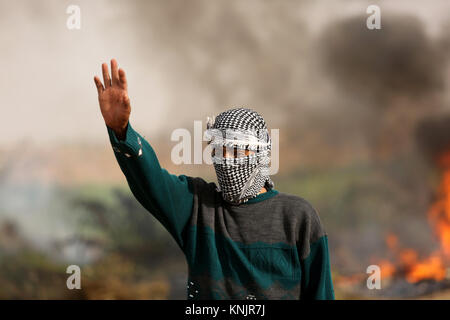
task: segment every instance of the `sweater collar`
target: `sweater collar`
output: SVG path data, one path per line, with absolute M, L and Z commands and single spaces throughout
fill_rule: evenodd
M 270 198 L 274 196 L 280 192 L 277 191 L 279 190 L 271 189 L 266 192 L 259 194 L 255 197 L 248 200 L 245 204 L 249 204 L 259 202 Z

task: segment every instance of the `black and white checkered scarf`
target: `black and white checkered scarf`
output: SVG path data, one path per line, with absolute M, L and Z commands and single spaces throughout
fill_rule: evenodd
M 264 186 L 268 190 L 273 188 L 274 184 L 269 175 L 269 169 L 271 146 L 271 140 L 264 119 L 256 112 L 247 108 L 234 108 L 221 113 L 217 117 L 208 120 L 207 127 L 205 134 L 205 139 L 210 140 L 212 146 L 216 151 L 213 157 L 213 162 L 219 184 L 218 191 L 221 191 L 223 199 L 233 204 L 241 204 L 256 196 Z M 242 149 L 249 149 L 256 153 L 247 156 L 243 156 L 235 158 L 226 158 L 222 156 L 223 146 L 230 148 L 235 147 Z

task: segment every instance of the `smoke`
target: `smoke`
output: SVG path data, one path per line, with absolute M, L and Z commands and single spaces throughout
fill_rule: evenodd
M 438 118 L 436 117 L 430 117 L 426 119 L 419 123 L 416 130 L 416 136 L 419 146 L 424 153 L 432 159 L 441 156 L 445 152 L 450 151 L 450 130 L 448 129 L 450 124 L 450 117 L 448 114 L 447 116 Z
M 381 30 L 374 31 L 364 27 L 365 16 L 357 16 L 332 24 L 324 31 L 320 51 L 323 57 L 324 67 L 339 86 L 349 94 L 374 99 L 373 103 L 378 107 L 390 107 L 386 103 L 394 96 L 406 96 L 414 99 L 433 94 L 443 89 L 445 77 L 444 71 L 445 55 L 439 42 L 432 39 L 426 34 L 424 26 L 418 18 L 409 16 L 383 16 L 383 25 Z
M 434 114 L 443 109 L 448 78 L 446 71 L 448 60 L 448 31 L 444 29 L 438 36 L 431 36 L 426 27 L 426 23 L 416 16 L 397 14 L 383 14 L 381 30 L 369 30 L 365 24 L 367 16 L 357 15 L 334 21 L 324 28 L 317 40 L 317 51 L 320 61 L 319 66 L 325 78 L 337 88 L 335 98 L 338 109 L 335 113 L 335 120 L 347 124 L 364 137 L 373 159 L 385 159 L 395 153 L 408 152 L 415 148 L 413 134 L 417 124 L 425 115 Z M 350 136 L 341 136 L 341 140 L 347 141 Z M 330 130 L 335 130 L 336 126 L 329 126 Z M 349 129 L 340 132 L 353 133 Z
M 344 7 L 341 1 L 297 1 L 281 2 L 232 0 L 223 2 L 201 0 L 185 1 L 79 1 L 82 21 L 80 31 L 69 31 L 66 27 L 66 2 L 46 0 L 35 4 L 28 1 L 3 2 L 0 32 L 4 46 L 0 66 L 3 70 L 0 85 L 6 89 L 3 98 L 8 122 L 4 124 L 4 134 L 0 136 L 1 143 L 13 143 L 24 137 L 42 141 L 77 139 L 104 143 L 107 139 L 98 107 L 92 77 L 100 72 L 100 63 L 115 57 L 127 72 L 133 110 L 131 119 L 143 133 L 155 135 L 161 133 L 165 135 L 174 128 L 190 125 L 193 120 L 203 119 L 228 107 L 242 105 L 255 108 L 264 115 L 270 115 L 269 127 L 280 128 L 284 125 L 308 126 L 309 119 L 317 113 L 343 108 L 362 95 L 374 97 L 373 104 L 397 92 L 425 95 L 442 85 L 442 71 L 435 69 L 440 59 L 438 50 L 415 19 L 391 19 L 384 13 L 392 8 L 418 8 L 427 27 L 435 13 L 432 5 L 404 2 L 386 5 L 383 13 L 383 32 L 370 32 L 364 28 L 364 17 L 335 19 L 348 11 L 364 13 L 366 5 L 352 0 Z M 317 32 L 333 41 L 318 48 L 315 44 Z M 393 68 L 383 62 L 386 54 L 392 57 Z M 318 69 L 322 64 L 326 66 L 323 73 Z M 328 81 L 331 74 L 336 83 Z M 378 72 L 380 62 L 382 74 Z M 330 25 L 322 30 L 325 23 Z
M 140 2 L 136 8 L 138 20 L 142 22 L 137 31 L 142 41 L 149 44 L 139 53 L 146 57 L 153 57 L 155 46 L 162 54 L 170 91 L 175 93 L 173 103 L 175 108 L 188 116 L 192 116 L 191 110 L 195 110 L 195 117 L 205 117 L 231 106 L 246 106 L 269 113 L 274 124 L 284 117 L 282 113 L 274 113 L 273 110 L 289 107 L 293 100 L 298 100 L 298 90 L 307 77 L 298 70 L 303 70 L 307 64 L 308 38 L 304 22 L 300 15 L 304 6 L 304 2 L 294 2 L 282 3 L 266 2 L 262 5 L 255 1 L 238 1 L 216 2 L 196 0 L 187 5 L 178 1 L 169 1 L 163 5 L 159 2 Z M 179 123 L 181 119 L 170 118 L 171 123 Z
M 369 161 L 373 163 L 381 180 L 392 183 L 392 196 L 385 194 L 382 201 L 376 201 L 376 215 L 386 214 L 390 215 L 375 233 L 379 236 L 381 230 L 394 229 L 401 237 L 403 242 L 425 251 L 434 247 L 430 235 L 423 227 L 426 218 L 425 214 L 430 202 L 432 186 L 424 182 L 429 178 L 430 169 L 422 160 L 414 138 L 417 126 L 426 115 L 438 116 L 445 108 L 445 97 L 448 78 L 448 28 L 435 36 L 431 36 L 424 21 L 415 16 L 398 14 L 383 14 L 381 30 L 368 30 L 365 24 L 366 16 L 358 15 L 331 21 L 321 32 L 315 45 L 324 82 L 329 81 L 337 90 L 328 98 L 335 108 L 316 122 L 330 124 L 321 130 L 322 138 L 316 148 L 332 149 L 328 145 L 336 145 L 335 150 L 345 150 L 346 145 L 354 143 L 356 137 L 363 137 L 369 152 Z M 443 143 L 448 143 L 445 131 L 447 121 L 424 123 L 418 130 L 419 141 L 423 149 L 441 148 Z M 374 253 L 383 247 L 371 238 L 365 245 L 350 243 L 344 245 L 356 250 L 360 248 Z M 380 190 L 372 190 L 356 197 L 360 202 L 366 194 L 380 194 Z M 355 212 L 358 217 L 371 209 L 366 208 Z M 329 154 L 326 160 L 335 159 L 335 154 Z M 390 203 L 391 208 L 383 207 L 383 203 Z M 358 257 L 370 256 L 361 252 Z M 378 218 L 372 217 L 375 226 Z M 372 201 L 365 201 L 367 208 Z M 363 177 L 369 182 L 371 177 Z M 354 189 L 360 191 L 361 185 Z

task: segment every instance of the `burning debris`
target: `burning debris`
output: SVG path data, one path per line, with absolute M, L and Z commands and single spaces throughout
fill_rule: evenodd
M 366 283 L 368 274 L 359 274 L 348 277 L 343 277 L 338 280 L 339 286 L 355 294 L 378 297 L 415 297 L 429 294 L 446 289 L 450 289 L 450 129 L 450 115 L 426 119 L 418 124 L 416 131 L 416 138 L 419 148 L 427 157 L 438 172 L 438 183 L 432 200 L 426 213 L 428 222 L 438 243 L 427 255 L 420 255 L 419 250 L 402 245 L 397 234 L 389 233 L 384 240 L 388 251 L 384 259 L 376 259 L 373 263 L 381 268 L 382 290 L 367 290 Z
M 409 248 L 401 248 L 397 237 L 393 234 L 388 235 L 386 239 L 386 243 L 389 249 L 395 258 L 394 262 L 384 261 L 381 267 L 384 272 L 386 277 L 403 277 L 410 283 L 418 283 L 422 281 L 450 282 L 450 164 L 450 131 L 448 130 L 450 123 L 450 117 L 444 117 L 442 118 L 434 118 L 424 121 L 418 126 L 417 133 L 417 139 L 421 148 L 434 162 L 441 173 L 438 187 L 435 198 L 429 208 L 427 214 L 428 221 L 434 232 L 439 242 L 439 247 L 426 257 L 420 258 L 416 250 Z
M 442 249 L 446 244 L 441 241 L 441 249 L 433 252 L 428 256 L 424 258 L 420 258 L 418 252 L 411 248 L 401 248 L 399 245 L 398 239 L 395 235 L 391 234 L 386 238 L 387 245 L 394 259 L 390 260 L 383 260 L 378 263 L 381 269 L 382 276 L 384 279 L 393 278 L 403 278 L 410 283 L 417 283 L 423 280 L 430 280 L 441 281 L 447 278 L 450 279 L 449 268 L 446 268 L 446 263 L 449 257 Z

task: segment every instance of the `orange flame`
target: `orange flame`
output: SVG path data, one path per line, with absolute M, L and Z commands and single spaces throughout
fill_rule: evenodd
M 391 233 L 387 235 L 385 240 L 388 247 L 391 251 L 395 251 L 397 249 L 398 243 L 398 237 L 394 234 Z
M 420 260 L 417 252 L 413 249 L 399 249 L 399 242 L 397 236 L 393 234 L 388 234 L 385 239 L 388 249 L 393 252 L 398 260 L 397 265 L 402 269 L 405 274 L 406 280 L 413 283 L 426 279 L 433 279 L 437 281 L 441 281 L 446 277 L 447 271 L 445 265 L 445 261 L 450 260 L 450 151 L 440 156 L 436 161 L 443 170 L 442 178 L 437 195 L 437 200 L 430 208 L 428 212 L 428 218 L 440 242 L 440 250 L 435 252 L 428 257 Z M 396 271 L 396 266 L 387 260 L 384 260 L 378 263 L 383 270 L 384 267 L 384 276 L 389 277 L 393 275 Z
M 407 273 L 406 278 L 409 282 L 417 282 L 424 279 L 433 279 L 439 281 L 443 280 L 446 275 L 446 271 L 441 258 L 439 255 L 432 255 L 423 261 L 418 263 L 412 267 L 412 269 Z
M 393 276 L 396 271 L 394 264 L 387 260 L 383 260 L 378 263 L 381 270 L 381 276 L 384 278 L 389 278 Z

